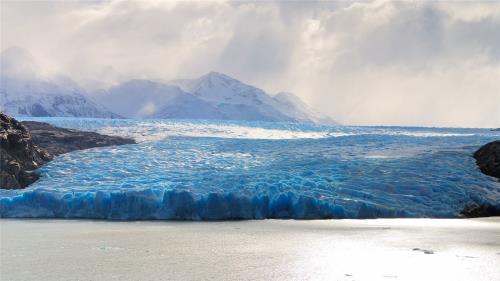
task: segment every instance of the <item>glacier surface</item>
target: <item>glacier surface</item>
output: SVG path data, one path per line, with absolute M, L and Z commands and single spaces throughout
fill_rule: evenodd
M 61 118 L 28 118 L 64 127 L 95 131 L 107 134 L 134 137 L 139 144 L 81 150 L 62 155 L 39 169 L 41 179 L 25 190 L 0 190 L 0 217 L 89 218 L 127 220 L 161 219 L 198 220 L 285 218 L 303 219 L 398 217 L 457 217 L 465 205 L 473 202 L 500 206 L 500 183 L 478 171 L 471 155 L 480 145 L 500 137 L 500 133 L 482 129 L 322 126 L 306 124 L 229 121 L 185 120 L 144 120 Z

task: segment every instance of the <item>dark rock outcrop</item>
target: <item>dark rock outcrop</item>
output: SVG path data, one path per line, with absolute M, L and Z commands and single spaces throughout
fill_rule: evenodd
M 473 156 L 476 160 L 476 163 L 479 167 L 482 173 L 500 179 L 500 139 L 486 144 L 476 151 Z
M 56 127 L 46 123 L 30 121 L 20 122 L 0 112 L 0 184 L 0 188 L 9 189 L 15 189 L 24 188 L 38 179 L 35 170 L 43 164 L 53 159 L 53 157 L 58 155 L 76 150 L 98 147 L 129 144 L 136 143 L 133 139 L 103 135 L 93 132 L 88 132 Z
M 0 187 L 10 189 L 22 188 L 25 187 L 38 179 L 38 175 L 33 171 L 44 163 L 51 160 L 52 156 L 45 150 L 38 147 L 33 143 L 31 133 L 20 122 L 0 112 Z
M 481 217 L 500 216 L 500 209 L 498 206 L 494 206 L 489 204 L 483 204 L 481 205 L 476 203 L 472 203 L 467 205 L 466 205 L 462 211 L 461 210 L 460 214 L 462 217 L 471 218 Z
M 56 127 L 47 123 L 31 121 L 23 121 L 22 124 L 30 130 L 34 144 L 46 150 L 51 154 L 56 156 L 58 155 L 76 150 L 80 150 L 89 148 L 109 146 L 131 144 L 135 143 L 134 139 L 103 135 L 93 132 L 82 131 L 71 129 Z

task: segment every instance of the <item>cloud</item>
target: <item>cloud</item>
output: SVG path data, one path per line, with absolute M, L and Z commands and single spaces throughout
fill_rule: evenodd
M 500 125 L 500 90 L 497 82 L 500 78 L 500 4 L 493 2 L 390 2 L 384 1 L 362 2 L 204 2 L 140 1 L 22 2 L 2 1 L 2 49 L 12 46 L 24 47 L 43 61 L 46 71 L 67 73 L 88 88 L 115 83 L 132 78 L 170 79 L 199 76 L 211 70 L 223 72 L 271 92 L 286 91 L 295 93 L 308 103 L 344 123 L 361 124 L 492 127 Z

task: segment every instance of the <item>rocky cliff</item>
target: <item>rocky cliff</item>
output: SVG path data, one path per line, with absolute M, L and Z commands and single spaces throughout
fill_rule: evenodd
M 38 175 L 33 171 L 46 162 L 52 160 L 53 156 L 45 150 L 38 147 L 33 143 L 32 136 L 25 126 L 16 120 L 0 112 L 0 166 L 0 187 L 9 189 L 16 188 L 21 188 L 25 187 L 38 179 Z
M 0 133 L 0 188 L 9 189 L 15 189 L 24 188 L 38 179 L 38 174 L 34 171 L 43 164 L 51 160 L 55 156 L 72 151 L 96 147 L 130 144 L 136 143 L 133 139 L 103 135 L 93 132 L 87 132 L 56 127 L 46 123 L 30 121 L 20 122 L 0 112 L 0 120 L 1 124 Z
M 500 139 L 486 144 L 476 151 L 473 156 L 476 160 L 476 163 L 484 174 L 500 179 Z

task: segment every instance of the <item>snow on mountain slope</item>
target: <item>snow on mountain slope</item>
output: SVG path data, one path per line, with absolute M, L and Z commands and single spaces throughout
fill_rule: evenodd
M 272 97 L 260 89 L 243 83 L 226 75 L 215 72 L 211 72 L 197 79 L 187 80 L 177 80 L 165 83 L 148 80 L 131 80 L 120 84 L 100 93 L 94 94 L 97 100 L 112 111 L 125 117 L 136 118 L 171 118 L 194 119 L 213 119 L 232 120 L 298 122 L 321 123 L 325 121 L 332 123 L 328 118 L 316 113 L 296 97 L 292 98 L 289 94 Z
M 9 115 L 20 116 L 50 116 L 59 117 L 63 116 L 82 117 L 111 118 L 117 118 L 119 116 L 109 111 L 105 108 L 89 100 L 78 91 L 70 88 L 47 81 L 34 80 L 14 79 L 2 75 L 0 90 L 0 109 Z
M 297 121 L 302 122 L 307 122 L 319 124 L 323 124 L 338 125 L 333 119 L 321 113 L 316 111 L 303 102 L 296 96 L 291 93 L 281 92 L 274 96 L 274 100 L 278 102 L 278 106 L 279 110 L 289 116 L 293 116 Z
M 229 104 L 238 104 L 257 105 L 268 104 L 272 103 L 272 98 L 262 90 L 252 86 L 243 83 L 222 73 L 215 72 L 211 72 L 201 77 L 193 80 L 178 80 L 177 83 L 182 89 L 214 104 L 228 103 Z M 173 81 L 174 85 L 177 81 Z
M 224 115 L 224 119 L 237 120 L 264 121 L 294 121 L 294 119 L 284 114 L 277 109 L 272 98 L 263 91 L 255 87 L 243 83 L 226 75 L 215 72 L 211 72 L 199 78 L 191 80 L 182 80 L 172 81 L 171 83 L 176 84 L 184 90 L 206 101 L 218 110 Z
M 259 89 L 218 72 L 211 72 L 196 79 L 177 80 L 166 83 L 147 80 L 132 80 L 119 84 L 108 89 L 94 92 L 92 96 L 99 104 L 90 100 L 87 93 L 68 77 L 44 75 L 32 56 L 22 48 L 13 47 L 2 52 L 0 58 L 1 65 L 0 110 L 15 116 L 63 116 L 113 118 L 121 116 L 131 118 L 168 118 L 242 120 L 255 121 L 322 123 L 334 124 L 333 120 L 314 111 L 294 95 L 281 93 L 274 97 Z
M 182 91 L 179 87 L 146 80 L 131 80 L 113 87 L 99 94 L 95 95 L 98 101 L 120 115 L 131 118 L 182 118 L 205 119 L 221 119 L 222 115 L 214 108 L 209 104 L 193 95 Z
M 33 57 L 26 51 L 20 48 L 14 47 L 3 51 L 0 55 L 1 70 L 0 81 L 0 109 L 8 114 L 16 116 L 63 116 L 84 117 L 115 118 L 119 116 L 109 111 L 105 108 L 91 101 L 82 94 L 86 92 L 69 78 L 62 76 L 54 76 L 44 77 L 37 66 Z
M 305 122 L 314 123 L 327 123 L 331 124 L 335 122 L 327 117 L 315 112 L 296 97 L 291 98 L 290 94 L 281 94 L 276 97 L 272 97 L 260 89 L 243 83 L 224 74 L 216 72 L 211 72 L 197 79 L 189 80 L 188 79 L 171 81 L 171 83 L 177 85 L 185 91 L 190 93 L 208 102 L 220 111 L 227 119 L 242 120 L 269 121 Z

